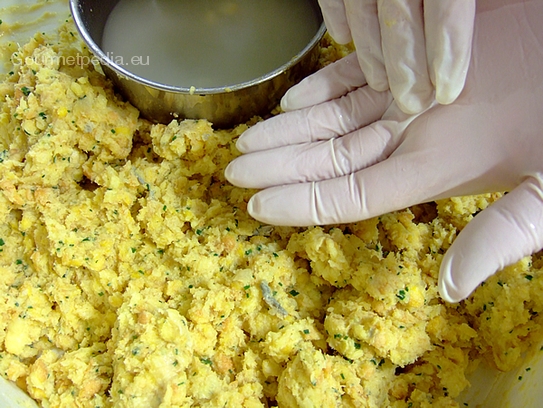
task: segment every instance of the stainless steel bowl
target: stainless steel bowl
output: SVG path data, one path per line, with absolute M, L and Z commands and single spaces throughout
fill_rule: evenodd
M 167 123 L 177 118 L 207 119 L 220 128 L 226 128 L 246 121 L 256 115 L 265 115 L 275 107 L 287 89 L 315 70 L 318 57 L 318 45 L 325 32 L 325 27 L 321 17 L 321 25 L 307 46 L 277 69 L 253 80 L 230 86 L 207 88 L 197 88 L 180 85 L 172 86 L 163 84 L 138 76 L 115 63 L 101 48 L 101 40 L 106 22 L 109 15 L 119 0 L 70 0 L 70 7 L 75 24 L 83 39 L 94 55 L 99 61 L 105 73 L 113 82 L 121 94 L 136 107 L 140 110 L 143 116 L 155 122 Z M 318 1 L 314 0 L 316 10 L 319 10 Z

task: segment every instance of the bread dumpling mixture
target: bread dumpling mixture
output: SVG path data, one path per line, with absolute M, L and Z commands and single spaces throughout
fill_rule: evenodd
M 288 228 L 263 225 L 248 216 L 245 206 L 253 191 L 237 188 L 224 181 L 223 169 L 238 154 L 235 139 L 257 119 L 229 130 L 216 130 L 206 120 L 186 120 L 157 125 L 140 118 L 137 110 L 114 93 L 112 87 L 81 42 L 70 21 L 52 38 L 39 33 L 13 56 L 13 69 L 0 85 L 0 290 L 0 375 L 15 382 L 44 407 L 272 407 L 453 407 L 463 403 L 454 399 L 469 385 L 465 375 L 483 361 L 501 370 L 513 369 L 524 351 L 540 341 L 543 300 L 542 260 L 538 254 L 527 258 L 492 277 L 465 302 L 446 305 L 439 297 L 436 285 L 440 261 L 457 234 L 475 214 L 499 198 L 501 194 L 456 198 L 422 205 L 353 224 L 310 228 Z M 320 65 L 324 65 L 352 51 L 323 40 Z

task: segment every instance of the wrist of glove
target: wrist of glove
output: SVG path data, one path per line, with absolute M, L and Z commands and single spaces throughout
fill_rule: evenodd
M 507 195 L 477 215 L 459 235 L 444 257 L 440 273 L 440 291 L 445 300 L 458 301 L 468 296 L 476 286 L 497 270 L 543 247 L 543 146 L 540 135 L 543 128 L 543 31 L 539 29 L 543 16 L 543 3 L 536 1 L 508 1 L 496 5 L 493 0 L 480 0 L 478 4 L 473 56 L 464 91 L 453 105 L 433 105 L 419 115 L 407 115 L 399 108 L 389 92 L 377 92 L 364 84 L 365 76 L 352 55 L 329 66 L 303 81 L 285 96 L 288 105 L 298 108 L 255 125 L 240 137 L 237 148 L 244 154 L 227 166 L 226 177 L 235 185 L 263 189 L 253 196 L 248 205 L 251 215 L 264 222 L 283 225 L 307 225 L 341 223 L 365 219 L 420 203 L 448 197 L 509 190 Z

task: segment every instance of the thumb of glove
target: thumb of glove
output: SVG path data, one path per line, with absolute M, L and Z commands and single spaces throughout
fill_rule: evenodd
M 445 255 L 441 265 L 438 285 L 441 296 L 448 302 L 457 302 L 467 298 L 478 285 L 492 275 L 506 266 L 514 263 L 526 256 L 543 248 L 543 180 L 536 176 L 527 179 L 513 190 L 477 215 L 460 233 Z

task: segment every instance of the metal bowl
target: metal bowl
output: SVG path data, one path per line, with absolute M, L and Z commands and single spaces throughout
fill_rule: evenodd
M 275 107 L 288 88 L 295 84 L 315 70 L 318 59 L 318 45 L 325 32 L 325 27 L 319 11 L 320 27 L 306 47 L 281 66 L 269 73 L 249 81 L 224 87 L 201 88 L 188 87 L 181 84 L 177 86 L 165 85 L 139 76 L 116 64 L 101 48 L 101 41 L 107 18 L 119 0 L 70 0 L 70 7 L 75 24 L 83 39 L 91 51 L 98 59 L 105 73 L 113 82 L 121 94 L 138 109 L 144 117 L 155 122 L 168 123 L 173 119 L 207 119 L 219 128 L 226 128 L 246 121 L 256 115 L 265 115 Z M 316 10 L 319 10 L 318 2 L 314 0 Z

